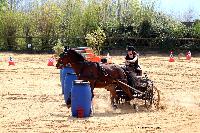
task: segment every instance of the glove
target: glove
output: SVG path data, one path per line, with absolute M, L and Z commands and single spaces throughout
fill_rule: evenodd
M 125 65 L 129 65 L 131 63 L 127 60 L 126 59 Z

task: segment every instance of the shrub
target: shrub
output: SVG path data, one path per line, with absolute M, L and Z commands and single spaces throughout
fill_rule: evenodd
M 55 50 L 55 55 L 58 57 L 63 51 L 64 50 L 64 46 L 62 44 L 60 38 L 57 43 L 53 48 L 54 52 Z

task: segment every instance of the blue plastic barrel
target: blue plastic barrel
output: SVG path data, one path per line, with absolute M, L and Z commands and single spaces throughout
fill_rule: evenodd
M 67 66 L 63 68 L 62 71 L 62 79 L 61 77 L 62 81 L 61 83 L 62 87 L 62 94 L 64 94 L 64 85 L 65 81 L 64 83 L 65 77 L 67 74 L 68 73 L 74 73 L 74 71 L 72 67 L 68 66 Z
M 69 97 L 71 100 L 71 90 L 73 85 L 73 81 L 76 80 L 77 80 L 77 78 L 76 73 L 67 73 L 66 77 L 65 75 L 64 86 L 64 99 L 66 104 Z
M 71 106 L 72 116 L 77 117 L 89 117 L 91 113 L 91 99 L 92 95 L 91 92 L 90 83 L 88 81 L 78 80 L 74 80 L 72 89 L 71 98 Z

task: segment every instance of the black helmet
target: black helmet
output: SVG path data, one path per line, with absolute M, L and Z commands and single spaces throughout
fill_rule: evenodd
M 134 46 L 128 46 L 127 49 L 127 51 L 135 51 L 135 50 Z
M 69 48 L 69 46 L 64 46 L 64 52 L 67 52 Z
M 102 58 L 101 61 L 103 63 L 107 63 L 107 59 L 106 58 Z

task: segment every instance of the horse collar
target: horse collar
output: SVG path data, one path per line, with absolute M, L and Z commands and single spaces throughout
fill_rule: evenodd
M 83 66 L 84 68 L 83 64 L 86 62 L 80 62 L 76 63 L 72 63 L 74 64 L 78 65 L 77 64 L 79 65 L 80 63 L 80 68 L 78 72 L 77 73 L 76 72 L 77 76 L 81 76 L 80 75 L 83 71 Z

